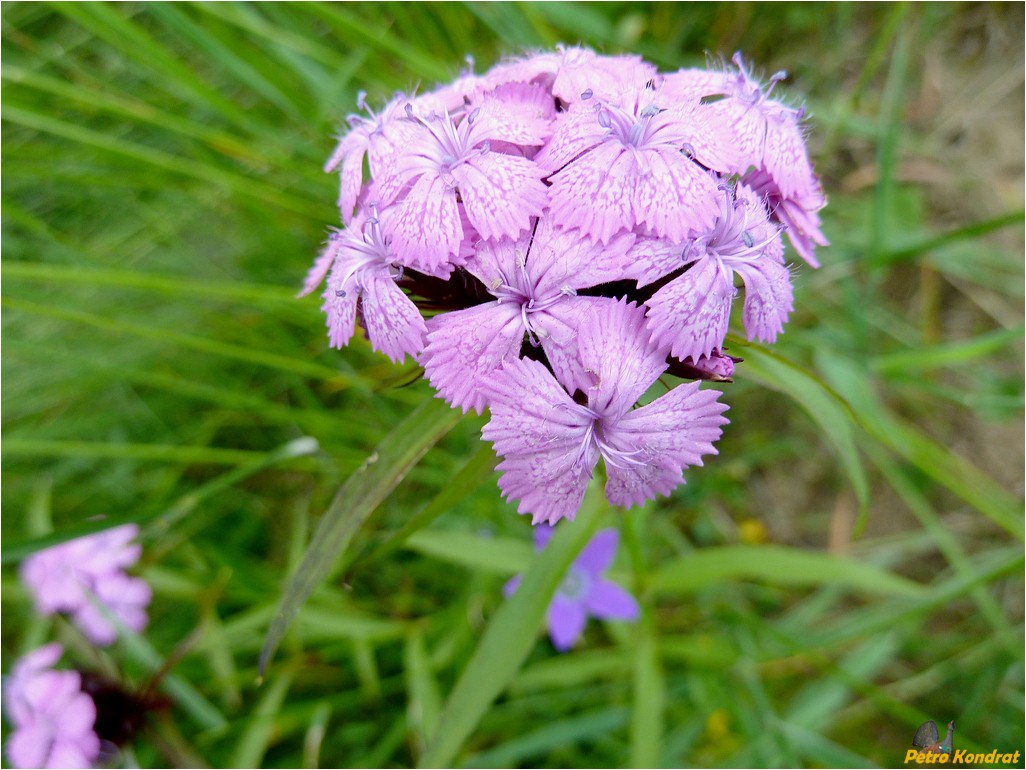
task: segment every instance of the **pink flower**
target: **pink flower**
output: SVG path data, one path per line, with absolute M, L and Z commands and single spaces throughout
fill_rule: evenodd
M 427 345 L 421 360 L 428 378 L 441 395 L 457 407 L 481 411 L 487 403 L 486 379 L 506 361 L 519 357 L 526 334 L 530 346 L 542 348 L 554 370 L 572 379 L 580 314 L 609 299 L 577 296 L 577 291 L 622 277 L 630 236 L 622 235 L 604 248 L 590 240 L 557 227 L 549 214 L 538 219 L 533 230 L 516 240 L 506 238 L 479 243 L 475 256 L 467 262 L 466 269 L 483 283 L 495 300 L 433 317 L 428 323 Z
M 656 344 L 669 347 L 672 355 L 678 359 L 707 357 L 722 347 L 727 331 L 734 292 L 733 274 L 737 273 L 745 283 L 744 324 L 748 338 L 773 342 L 793 308 L 790 274 L 783 262 L 783 247 L 778 228 L 771 224 L 762 202 L 749 187 L 726 187 L 720 195 L 720 212 L 713 226 L 682 244 L 668 240 L 640 239 L 631 251 L 627 273 L 643 286 L 679 271 L 683 265 L 687 269 L 664 285 L 648 300 L 648 326 Z
M 303 292 L 313 291 L 330 268 L 331 273 L 323 296 L 331 347 L 345 347 L 354 334 L 358 305 L 373 348 L 384 353 L 395 362 L 401 361 L 407 354 L 415 355 L 422 350 L 426 327 L 418 309 L 396 283 L 402 276 L 404 268 L 392 250 L 390 240 L 383 232 L 382 222 L 374 205 L 368 215 L 360 214 L 344 231 L 333 233 L 325 250 L 309 273 Z M 393 212 L 382 212 L 381 217 L 391 216 Z
M 127 524 L 95 534 L 69 541 L 37 553 L 26 559 L 21 566 L 20 577 L 33 595 L 37 612 L 43 615 L 65 612 L 88 638 L 97 644 L 106 645 L 116 641 L 116 630 L 94 603 L 102 604 L 129 629 L 142 632 L 147 622 L 146 608 L 152 596 L 150 588 L 143 580 L 126 575 L 123 570 L 135 564 L 141 553 L 141 547 L 131 542 L 138 534 L 138 526 Z
M 786 197 L 777 186 L 770 174 L 764 170 L 755 170 L 744 176 L 742 180 L 764 199 L 773 220 L 783 226 L 796 252 L 812 267 L 819 267 L 819 263 L 815 257 L 815 245 L 828 246 L 829 242 L 821 231 L 818 211 L 827 204 L 817 179 L 808 189 L 794 197 Z
M 623 92 L 643 88 L 649 83 L 655 84 L 660 77 L 656 67 L 646 62 L 639 56 L 633 55 L 611 56 L 601 56 L 587 48 L 570 47 L 561 49 L 554 80 L 551 87 L 552 94 L 568 104 L 580 101 L 583 94 L 588 93 L 602 100 L 616 100 Z
M 644 311 L 632 305 L 613 302 L 601 304 L 581 325 L 578 341 L 580 371 L 592 380 L 579 404 L 540 362 L 523 359 L 509 360 L 489 382 L 491 419 L 481 432 L 503 458 L 497 469 L 504 472 L 498 483 L 507 498 L 519 500 L 518 512 L 533 514 L 533 523 L 573 519 L 598 459 L 604 459 L 608 478 L 605 491 L 611 503 L 624 506 L 638 505 L 658 495 L 666 495 L 682 482 L 683 467 L 701 464 L 701 455 L 715 453 L 712 443 L 720 437 L 726 406 L 717 402 L 719 392 L 699 389 L 698 383 L 682 384 L 643 407 L 631 408 L 666 368 L 665 351 L 649 346 L 644 327 Z
M 381 191 L 383 205 L 393 202 L 388 190 L 399 190 L 396 215 L 389 221 L 386 233 L 392 240 L 392 248 L 403 264 L 432 273 L 457 255 L 464 236 L 461 208 L 472 226 L 483 238 L 515 237 L 529 227 L 531 217 L 539 215 L 547 202 L 547 193 L 540 170 L 527 158 L 492 151 L 491 142 L 511 141 L 495 118 L 477 123 L 477 109 L 458 119 L 448 114 L 421 116 L 408 104 L 407 120 L 417 122 L 418 129 L 391 175 L 392 180 Z
M 4 708 L 14 728 L 5 746 L 6 755 L 13 766 L 19 768 L 87 768 L 99 756 L 100 742 L 93 728 L 96 720 L 96 709 L 93 700 L 82 691 L 80 676 L 76 671 L 58 671 L 51 668 L 61 656 L 62 648 L 57 644 L 49 644 L 31 653 L 16 663 L 4 686 Z
M 588 100 L 574 105 L 557 119 L 552 141 L 537 155 L 537 162 L 549 173 L 551 212 L 566 227 L 574 227 L 605 244 L 618 232 L 641 227 L 657 236 L 681 241 L 690 231 L 712 226 L 717 210 L 717 179 L 706 169 L 723 170 L 736 164 L 735 153 L 726 136 L 711 124 L 697 101 L 686 102 L 663 100 L 659 90 L 647 87 L 625 92 L 619 101 Z
M 605 529 L 596 533 L 571 566 L 549 605 L 547 616 L 549 635 L 554 647 L 561 652 L 570 650 L 583 633 L 588 617 L 611 620 L 634 621 L 639 617 L 640 611 L 635 599 L 620 586 L 602 577 L 614 558 L 618 543 L 618 532 L 614 529 Z M 534 529 L 536 550 L 543 550 L 551 536 L 553 527 L 540 525 Z M 520 579 L 519 575 L 508 581 L 503 592 L 510 597 L 519 587 Z

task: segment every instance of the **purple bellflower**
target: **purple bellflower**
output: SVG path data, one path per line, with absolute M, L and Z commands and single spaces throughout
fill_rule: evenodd
M 580 372 L 592 381 L 579 404 L 540 362 L 523 359 L 508 360 L 490 381 L 491 419 L 481 433 L 504 459 L 496 468 L 504 473 L 498 483 L 506 498 L 520 500 L 518 511 L 533 514 L 533 522 L 553 524 L 561 518 L 573 519 L 599 457 L 604 460 L 607 474 L 606 495 L 613 504 L 628 507 L 670 492 L 681 483 L 684 467 L 702 464 L 701 455 L 717 453 L 713 444 L 720 436 L 727 406 L 718 402 L 719 392 L 699 389 L 698 383 L 685 383 L 636 410 L 632 406 L 667 368 L 665 349 L 650 348 L 644 328 L 644 311 L 632 305 L 611 301 L 603 304 L 581 324 L 578 341 Z
M 80 674 L 74 671 L 52 669 L 63 653 L 60 645 L 54 643 L 35 650 L 17 662 L 4 683 L 3 696 L 4 709 L 13 727 L 5 747 L 5 753 L 12 766 L 19 768 L 89 768 L 100 752 L 100 741 L 94 730 L 97 710 L 92 699 L 82 691 Z
M 47 615 L 59 612 L 68 613 L 76 626 L 95 644 L 106 645 L 115 642 L 117 631 L 96 604 L 104 605 L 125 627 L 137 632 L 144 630 L 148 620 L 146 610 L 153 593 L 144 580 L 126 575 L 124 570 L 138 562 L 142 547 L 132 542 L 138 534 L 138 526 L 127 524 L 73 540 L 36 553 L 25 560 L 21 566 L 20 577 L 33 596 L 37 613 Z
M 626 590 L 602 577 L 612 562 L 618 546 L 618 532 L 614 529 L 605 529 L 596 533 L 571 566 L 554 596 L 547 611 L 547 624 L 552 645 L 561 653 L 570 650 L 583 633 L 589 616 L 605 620 L 635 621 L 639 617 L 640 611 L 636 601 Z M 542 525 L 535 528 L 535 548 L 540 551 L 547 545 L 553 531 L 553 527 Z M 518 574 L 504 586 L 504 593 L 510 597 L 519 587 L 521 578 Z
M 771 223 L 764 205 L 751 189 L 743 185 L 725 186 L 720 196 L 720 211 L 714 225 L 683 244 L 657 239 L 640 239 L 631 250 L 627 274 L 644 286 L 659 280 L 685 266 L 687 270 L 664 285 L 648 300 L 648 327 L 656 344 L 669 347 L 672 355 L 678 359 L 706 357 L 721 349 L 727 332 L 734 293 L 733 275 L 738 274 L 745 284 L 744 325 L 749 340 L 775 341 L 793 307 L 790 274 L 784 262 L 779 228 Z
M 555 225 L 553 217 L 544 214 L 533 229 L 516 240 L 483 241 L 465 268 L 482 282 L 494 301 L 437 316 L 428 322 L 428 340 L 422 360 L 428 378 L 441 395 L 456 407 L 480 411 L 487 403 L 486 379 L 507 360 L 518 358 L 526 335 L 530 345 L 542 348 L 558 376 L 573 377 L 579 315 L 610 299 L 578 296 L 577 291 L 622 277 L 627 250 L 634 238 L 623 233 L 604 247 L 577 233 L 568 232 Z

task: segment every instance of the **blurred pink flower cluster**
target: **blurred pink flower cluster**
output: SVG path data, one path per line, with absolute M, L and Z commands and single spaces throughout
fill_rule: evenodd
M 563 48 L 501 63 L 482 75 L 468 73 L 427 94 L 397 94 L 376 114 L 359 98 L 364 115 L 354 115 L 325 169 L 339 171 L 342 230 L 334 231 L 304 282 L 304 295 L 327 281 L 323 297 L 331 346 L 347 346 L 360 320 L 374 349 L 397 361 L 413 356 L 438 394 L 455 407 L 493 413 L 484 434 L 502 455 L 500 488 L 537 522 L 572 518 L 599 458 L 607 466 L 609 500 L 626 507 L 668 493 L 682 481 L 682 470 L 711 452 L 725 420 L 716 393 L 686 383 L 637 410 L 631 407 L 664 372 L 686 379 L 730 381 L 736 361 L 724 349 L 738 279 L 745 289 L 740 319 L 747 339 L 773 343 L 793 309 L 791 273 L 785 258 L 784 235 L 804 261 L 816 267 L 815 246 L 826 244 L 817 213 L 826 202 L 806 151 L 802 111 L 774 98 L 781 72 L 760 83 L 739 56 L 721 67 L 663 73 L 637 56 L 602 56 L 583 48 Z
M 20 577 L 32 594 L 37 612 L 42 615 L 67 613 L 76 626 L 95 644 L 106 645 L 113 643 L 117 636 L 117 631 L 100 607 L 104 607 L 126 627 L 136 632 L 142 631 L 147 623 L 146 609 L 152 597 L 151 589 L 143 579 L 126 575 L 125 570 L 138 562 L 142 548 L 134 541 L 138 534 L 138 527 L 132 523 L 60 544 L 32 555 L 22 563 Z
M 96 718 L 96 707 L 91 697 L 82 691 L 81 675 L 76 671 L 52 669 L 64 652 L 59 644 L 48 644 L 21 658 L 4 681 L 3 708 L 13 728 L 5 747 L 7 758 L 16 768 L 88 768 L 100 753 L 100 741 L 93 728 Z

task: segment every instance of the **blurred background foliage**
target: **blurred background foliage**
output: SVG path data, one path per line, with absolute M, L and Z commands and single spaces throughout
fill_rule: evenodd
M 957 720 L 956 747 L 1023 749 L 1023 6 L 1019 4 L 386 3 L 282 4 L 3 3 L 3 663 L 54 635 L 74 661 L 140 687 L 167 656 L 181 656 L 168 683 L 174 703 L 117 762 L 129 766 L 411 766 L 423 755 L 453 686 L 502 600 L 501 584 L 530 560 L 529 525 L 498 497 L 479 418 L 465 417 L 388 496 L 306 608 L 259 686 L 256 655 L 283 589 L 336 488 L 431 391 L 358 341 L 345 351 L 329 351 L 317 300 L 293 298 L 336 213 L 337 181 L 320 170 L 361 88 L 378 105 L 394 91 L 451 79 L 472 55 L 479 71 L 522 49 L 581 42 L 606 52 L 634 51 L 668 71 L 741 52 L 766 72 L 789 70 L 782 92 L 810 112 L 810 147 L 829 198 L 821 269 L 796 271 L 796 313 L 770 357 L 756 348 L 725 391 L 731 422 L 715 456 L 670 498 L 605 520 L 620 525 L 623 544 L 614 575 L 640 597 L 646 616 L 637 626 L 591 624 L 578 651 L 558 657 L 543 637 L 451 762 L 463 766 L 883 766 L 899 764 L 919 722 Z M 144 575 L 156 589 L 149 631 L 104 653 L 91 649 L 65 622 L 36 619 L 15 574 L 18 560 L 39 546 L 125 519 L 144 523 Z

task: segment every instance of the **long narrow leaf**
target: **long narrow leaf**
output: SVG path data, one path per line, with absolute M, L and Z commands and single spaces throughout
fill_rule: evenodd
M 691 593 L 708 586 L 728 581 L 751 580 L 783 585 L 803 585 L 812 586 L 838 584 L 873 593 L 910 596 L 921 595 L 924 589 L 914 582 L 871 565 L 848 558 L 773 545 L 737 545 L 705 548 L 666 563 L 653 574 L 649 584 L 654 590 L 667 593 Z
M 603 509 L 601 488 L 593 483 L 575 522 L 562 523 L 544 551 L 537 555 L 515 594 L 496 612 L 447 701 L 433 740 L 422 757 L 418 767 L 435 768 L 452 766 L 456 755 L 487 709 L 511 681 L 530 651 L 544 618 L 547 607 L 566 571 L 598 527 Z
M 819 425 L 839 456 L 852 484 L 862 513 L 866 510 L 869 500 L 869 487 L 855 441 L 855 435 L 857 424 L 850 408 L 838 395 L 812 374 L 761 347 L 732 338 L 733 342 L 743 349 L 744 373 L 791 398 Z
M 448 408 L 441 400 L 430 399 L 417 408 L 386 437 L 377 451 L 342 486 L 319 524 L 301 564 L 287 586 L 261 651 L 259 666 L 262 674 L 274 652 L 303 605 L 318 584 L 324 579 L 350 542 L 353 536 L 378 506 L 432 446 L 457 423 L 460 412 Z

